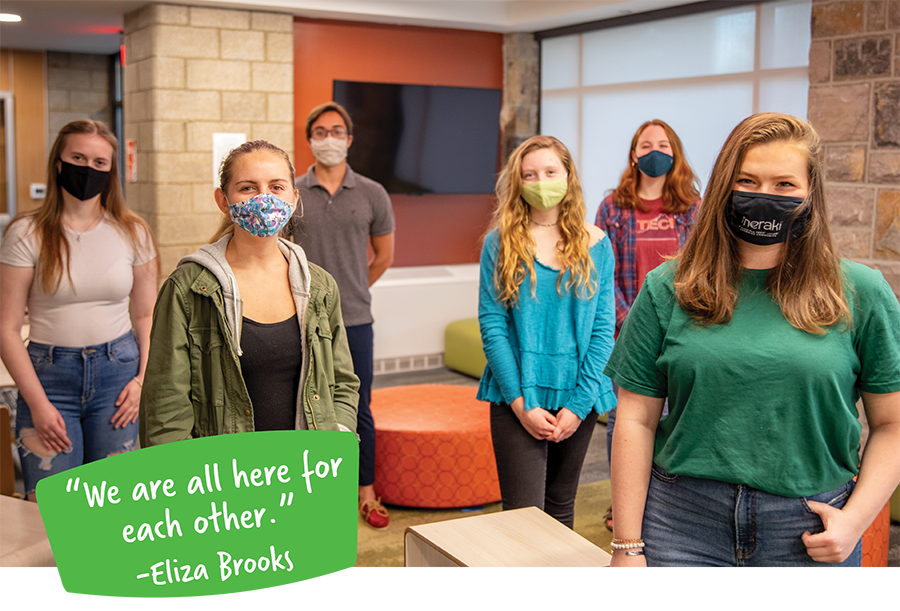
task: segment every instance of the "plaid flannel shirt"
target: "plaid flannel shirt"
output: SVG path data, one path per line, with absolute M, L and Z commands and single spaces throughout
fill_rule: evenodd
M 615 263 L 616 332 L 620 329 L 640 289 L 638 285 L 635 258 L 636 242 L 635 217 L 634 210 L 629 208 L 619 208 L 610 195 L 603 200 L 596 215 L 595 224 L 607 233 L 612 245 Z M 697 200 L 685 213 L 674 213 L 679 250 L 683 245 L 693 225 L 700 202 Z

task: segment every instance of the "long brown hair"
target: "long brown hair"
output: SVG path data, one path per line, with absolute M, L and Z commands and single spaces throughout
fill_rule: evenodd
M 68 136 L 75 134 L 99 135 L 112 146 L 110 178 L 100 197 L 100 204 L 118 227 L 122 229 L 135 247 L 142 242 L 144 235 L 148 236 L 156 257 L 156 265 L 159 265 L 158 249 L 149 227 L 145 221 L 127 208 L 118 171 L 118 141 L 105 124 L 94 120 L 78 120 L 65 125 L 60 131 L 51 149 L 47 166 L 47 189 L 42 205 L 35 211 L 22 214 L 12 222 L 18 222 L 26 217 L 33 219 L 33 229 L 40 242 L 41 282 L 44 293 L 53 294 L 58 290 L 64 271 L 72 285 L 71 273 L 67 265 L 70 255 L 70 245 L 62 226 L 62 216 L 64 205 L 56 165 L 66 147 Z
M 219 171 L 220 190 L 226 194 L 232 178 L 235 163 L 240 158 L 248 154 L 260 151 L 268 151 L 282 158 L 288 166 L 292 188 L 294 183 L 294 169 L 289 157 L 284 150 L 264 140 L 257 140 L 244 143 L 230 151 L 221 164 Z M 227 213 L 222 220 L 218 229 L 211 239 L 211 243 L 215 242 L 227 234 L 234 234 L 234 223 Z M 282 231 L 286 230 L 290 225 L 289 222 Z M 301 205 L 298 199 L 298 206 Z
M 795 215 L 804 214 L 808 209 L 808 220 L 802 234 L 786 241 L 779 265 L 767 276 L 766 287 L 792 326 L 814 334 L 824 333 L 827 327 L 843 321 L 849 324 L 851 317 L 839 270 L 840 260 L 836 253 L 828 225 L 819 156 L 820 144 L 818 135 L 808 123 L 792 116 L 775 113 L 760 113 L 743 120 L 729 135 L 715 163 L 695 227 L 679 257 L 675 281 L 676 295 L 680 305 L 705 324 L 727 323 L 730 319 L 737 299 L 735 286 L 742 272 L 737 241 L 727 222 L 727 208 L 735 182 L 747 150 L 753 146 L 766 143 L 783 142 L 794 146 L 806 156 L 809 182 L 808 196 Z
M 619 208 L 645 210 L 638 193 L 640 188 L 641 173 L 631 155 L 636 152 L 640 136 L 646 128 L 655 125 L 663 128 L 669 141 L 674 160 L 672 167 L 666 175 L 663 191 L 663 211 L 674 213 L 684 213 L 699 197 L 699 181 L 685 158 L 681 141 L 673 129 L 662 120 L 656 119 L 643 123 L 634 134 L 629 151 L 627 167 L 622 175 L 618 186 L 612 193 L 613 200 Z
M 556 138 L 539 135 L 528 139 L 513 151 L 498 178 L 496 189 L 498 203 L 490 226 L 499 230 L 499 246 L 498 261 L 494 274 L 494 282 L 502 302 L 509 307 L 518 301 L 520 285 L 525 281 L 526 275 L 530 277 L 532 296 L 535 292 L 536 273 L 534 268 L 535 244 L 530 232 L 531 208 L 522 198 L 522 163 L 525 156 L 533 151 L 549 148 L 554 150 L 562 162 L 567 174 L 567 193 L 559 205 L 558 227 L 562 237 L 557 246 L 560 260 L 563 265 L 557 280 L 557 290 L 561 293 L 561 282 L 566 270 L 572 271 L 566 289 L 576 288 L 580 297 L 591 297 L 596 287 L 591 275 L 594 268 L 589 253 L 590 236 L 584 226 L 586 211 L 580 184 L 572 157 L 565 145 Z

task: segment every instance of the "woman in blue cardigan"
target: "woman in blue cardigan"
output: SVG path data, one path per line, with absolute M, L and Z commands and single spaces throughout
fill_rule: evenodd
M 603 231 L 585 221 L 585 209 L 579 180 L 569 151 L 558 139 L 537 135 L 520 145 L 511 155 L 497 182 L 498 207 L 482 250 L 479 304 L 479 320 L 487 363 L 478 392 L 478 399 L 491 402 L 491 428 L 504 510 L 535 505 L 572 529 L 574 522 L 574 503 L 582 465 L 599 412 L 604 413 L 616 404 L 610 381 L 602 373 L 612 348 L 615 319 L 613 279 L 614 260 L 609 239 Z

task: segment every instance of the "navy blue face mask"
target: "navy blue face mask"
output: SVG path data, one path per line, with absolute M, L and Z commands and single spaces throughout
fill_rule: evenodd
M 654 178 L 666 174 L 672 167 L 674 160 L 673 156 L 669 155 L 657 150 L 653 150 L 645 155 L 637 158 L 637 163 L 640 170 L 646 175 Z
M 795 210 L 804 203 L 804 198 L 774 195 L 770 194 L 733 191 L 727 210 L 727 219 L 734 235 L 747 242 L 762 246 L 780 243 L 799 236 L 803 233 L 809 213 L 809 208 L 795 217 Z
M 67 192 L 80 201 L 89 200 L 103 192 L 110 180 L 110 171 L 100 171 L 90 167 L 71 164 L 60 159 L 61 166 L 58 175 L 58 182 Z

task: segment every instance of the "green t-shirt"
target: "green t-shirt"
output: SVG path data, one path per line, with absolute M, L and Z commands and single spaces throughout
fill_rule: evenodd
M 836 488 L 858 473 L 861 427 L 856 406 L 860 391 L 886 393 L 900 391 L 900 305 L 880 272 L 843 259 L 841 267 L 853 319 L 850 331 L 839 325 L 819 336 L 792 327 L 764 287 L 768 270 L 746 270 L 738 283 L 738 298 L 730 323 L 702 327 L 677 304 L 673 285 L 675 261 L 665 263 L 649 274 L 623 326 L 605 372 L 623 388 L 642 395 L 669 398 L 669 414 L 658 423 L 653 461 L 670 473 L 743 484 L 774 494 L 790 497 L 807 496 Z

